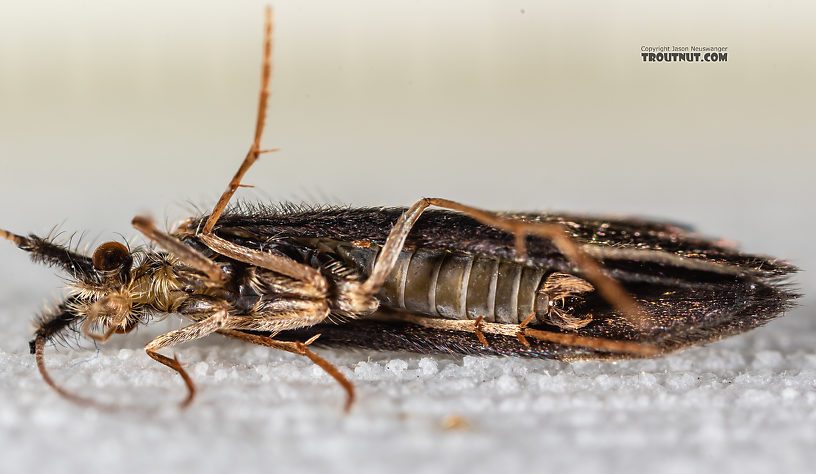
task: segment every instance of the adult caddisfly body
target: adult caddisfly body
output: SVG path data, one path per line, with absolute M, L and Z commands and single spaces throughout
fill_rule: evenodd
M 179 313 L 192 324 L 158 337 L 145 346 L 149 356 L 178 372 L 188 386 L 187 404 L 195 393 L 193 382 L 177 360 L 160 353 L 163 349 L 215 333 L 307 356 L 341 383 L 353 400 L 352 386 L 338 370 L 308 349 L 311 343 L 430 352 L 501 354 L 568 359 L 650 357 L 751 329 L 783 312 L 795 296 L 784 286 L 784 278 L 796 269 L 789 264 L 768 257 L 748 255 L 674 225 L 647 221 L 529 213 L 492 213 L 443 199 L 422 199 L 406 209 L 383 208 L 369 209 L 242 206 L 226 209 L 245 172 L 264 151 L 260 148 L 270 76 L 271 20 L 267 19 L 263 77 L 255 139 L 243 164 L 210 215 L 188 219 L 168 234 L 156 228 L 149 219 L 136 217 L 132 224 L 158 247 L 130 250 L 118 242 L 103 243 L 89 258 L 46 239 L 0 232 L 37 260 L 63 268 L 72 278 L 67 299 L 41 319 L 31 346 L 46 382 L 68 397 L 84 400 L 59 388 L 48 376 L 43 358 L 45 344 L 71 328 L 99 342 L 132 330 L 154 313 Z

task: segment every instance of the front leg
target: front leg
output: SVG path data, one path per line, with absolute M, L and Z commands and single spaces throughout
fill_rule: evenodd
M 151 219 L 137 216 L 133 218 L 132 225 L 149 239 L 154 242 L 160 247 L 171 254 L 176 257 L 183 263 L 205 274 L 209 278 L 209 283 L 216 286 L 221 284 L 227 280 L 227 276 L 221 268 L 221 267 L 201 253 L 186 244 L 177 238 L 159 230 L 155 225 Z
M 212 315 L 202 320 L 180 329 L 172 331 L 157 337 L 148 343 L 145 347 L 145 351 L 150 357 L 177 372 L 183 379 L 188 390 L 188 394 L 181 404 L 181 408 L 185 408 L 193 401 L 196 391 L 195 385 L 175 355 L 172 359 L 156 352 L 160 349 L 201 338 L 216 331 L 230 328 L 231 321 L 226 308 L 221 308 Z
M 171 358 L 157 352 L 158 350 L 186 342 L 202 338 L 214 332 L 228 332 L 231 336 L 239 330 L 262 331 L 275 333 L 284 330 L 310 326 L 322 321 L 328 316 L 330 311 L 325 299 L 312 300 L 290 299 L 262 300 L 246 314 L 230 314 L 231 307 L 227 301 L 207 296 L 200 295 L 187 298 L 178 309 L 181 314 L 197 322 L 183 328 L 158 336 L 145 346 L 145 351 L 151 358 L 175 371 L 182 377 L 189 393 L 180 405 L 183 409 L 193 401 L 196 391 L 195 384 L 176 357 Z M 291 343 L 281 342 L 273 345 L 262 344 L 306 356 L 330 374 L 348 390 L 352 390 L 347 380 L 327 362 L 310 351 L 301 343 Z M 353 399 L 353 390 L 349 397 Z M 253 339 L 249 342 L 259 343 Z
M 214 234 L 198 234 L 197 238 L 213 250 L 226 257 L 284 275 L 295 280 L 302 285 L 299 290 L 303 297 L 325 306 L 329 284 L 319 270 L 286 257 L 245 247 L 221 238 Z M 352 279 L 343 279 L 335 282 L 336 286 L 335 290 L 334 303 L 337 312 L 347 317 L 356 317 L 371 314 L 379 307 L 379 301 L 375 296 L 376 292 L 364 288 L 364 284 Z M 324 311 L 316 307 L 310 314 L 315 315 L 323 314 L 322 318 L 300 326 L 316 324 L 329 315 L 328 310 Z M 275 281 L 269 277 L 266 282 L 272 286 L 281 286 L 286 287 L 292 284 L 287 281 Z M 288 327 L 280 327 L 262 330 L 274 331 L 294 328 Z
M 235 260 L 279 273 L 308 284 L 312 286 L 317 293 L 325 295 L 328 285 L 325 278 L 313 267 L 299 263 L 287 257 L 245 247 L 223 239 L 214 234 L 198 234 L 197 237 L 207 246 L 220 254 Z

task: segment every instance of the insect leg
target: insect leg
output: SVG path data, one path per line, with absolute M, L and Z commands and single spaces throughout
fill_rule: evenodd
M 260 150 L 260 142 L 265 123 L 267 105 L 269 94 L 269 82 L 271 75 L 272 25 L 272 9 L 268 6 L 265 11 L 265 27 L 263 61 L 261 85 L 254 138 L 253 142 L 245 158 L 211 213 L 202 231 L 205 234 L 209 234 L 212 230 L 218 219 L 223 212 L 232 196 L 241 184 L 241 179 L 258 158 L 261 153 L 276 151 L 278 149 Z
M 519 341 L 526 347 L 530 347 L 529 341 L 524 336 L 523 330 L 535 317 L 537 313 L 533 312 L 522 321 L 518 326 L 517 337 Z
M 251 311 L 249 315 L 235 315 L 233 328 L 246 330 L 275 332 L 311 326 L 324 321 L 329 315 L 331 311 L 325 298 L 311 300 L 305 299 L 278 299 L 259 302 Z
M 298 342 L 279 341 L 269 337 L 252 334 L 234 330 L 225 329 L 217 331 L 221 334 L 244 341 L 305 356 L 322 369 L 343 387 L 347 396 L 344 411 L 349 411 L 355 398 L 354 388 L 350 381 L 333 365 L 310 350 L 308 349 L 308 345 L 316 339 L 319 335 L 313 337 L 304 343 Z
M 642 329 L 648 327 L 648 322 L 639 306 L 618 282 L 604 274 L 598 262 L 579 247 L 572 238 L 560 224 L 521 221 L 445 199 L 437 198 L 422 198 L 402 214 L 392 229 L 368 279 L 364 283 L 364 289 L 374 295 L 382 287 L 388 275 L 395 265 L 410 231 L 425 209 L 432 205 L 461 212 L 482 223 L 515 235 L 517 258 L 522 259 L 526 257 L 526 236 L 533 235 L 550 239 L 559 251 L 594 283 L 602 296 L 623 312 L 623 316 L 635 327 Z
M 226 280 L 227 276 L 219 266 L 202 254 L 178 239 L 167 234 L 157 229 L 151 219 L 137 216 L 133 218 L 132 225 L 160 247 L 178 257 L 183 263 L 204 273 L 214 282 L 221 282 Z
M 486 339 L 482 330 L 483 317 L 479 316 L 473 323 L 474 328 L 474 332 L 478 339 L 485 347 L 489 347 L 489 343 Z
M 145 347 L 145 351 L 150 357 L 177 372 L 183 379 L 188 390 L 188 394 L 181 404 L 181 408 L 185 408 L 193 401 L 196 391 L 195 385 L 175 355 L 172 359 L 156 352 L 160 349 L 201 338 L 218 330 L 229 329 L 231 321 L 226 309 L 222 308 L 207 318 L 180 329 L 172 331 L 157 337 L 148 343 Z
M 287 257 L 257 250 L 238 245 L 223 239 L 214 234 L 199 234 L 198 238 L 211 249 L 229 258 L 273 271 L 310 284 L 319 292 L 325 293 L 328 286 L 325 278 L 313 267 L 299 263 Z
M 527 328 L 520 325 L 501 323 L 480 322 L 479 329 L 485 334 L 493 334 L 514 337 L 529 337 L 543 341 L 567 346 L 584 348 L 607 352 L 627 354 L 642 357 L 653 357 L 659 353 L 659 349 L 651 345 L 632 342 L 574 335 L 550 331 Z M 398 319 L 425 327 L 461 331 L 475 333 L 476 329 L 472 321 L 431 318 L 409 313 L 396 312 L 389 313 L 388 320 Z
M 81 328 L 82 333 L 86 336 L 99 342 L 106 342 L 120 327 L 127 318 L 129 313 L 130 307 L 121 295 L 109 295 L 97 301 L 91 305 Z M 104 333 L 100 334 L 91 332 L 91 327 L 98 319 L 100 315 L 106 313 L 113 313 L 113 317 L 107 323 L 107 328 Z

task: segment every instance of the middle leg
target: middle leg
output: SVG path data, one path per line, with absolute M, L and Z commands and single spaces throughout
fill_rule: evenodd
M 351 383 L 335 366 L 308 349 L 308 345 L 318 338 L 319 334 L 304 342 L 277 341 L 272 336 L 267 337 L 235 330 L 218 330 L 218 332 L 223 335 L 240 340 L 267 347 L 282 350 L 307 357 L 315 364 L 322 369 L 343 387 L 347 395 L 344 411 L 348 412 L 353 404 L 355 397 L 354 387 Z

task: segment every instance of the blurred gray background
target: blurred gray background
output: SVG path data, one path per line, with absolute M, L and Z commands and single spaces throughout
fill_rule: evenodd
M 409 205 L 421 196 L 439 196 L 490 209 L 538 209 L 649 216 L 691 223 L 705 234 L 733 239 L 747 250 L 786 258 L 805 269 L 795 280 L 805 296 L 792 314 L 744 338 L 675 358 L 705 361 L 709 350 L 742 356 L 712 376 L 721 383 L 732 373 L 750 375 L 757 348 L 770 350 L 783 361 L 764 382 L 768 398 L 744 411 L 776 425 L 741 426 L 742 412 L 723 415 L 744 431 L 728 429 L 711 441 L 707 414 L 699 423 L 702 444 L 715 447 L 708 457 L 697 458 L 695 443 L 682 445 L 674 466 L 732 468 L 730 453 L 740 452 L 754 468 L 772 464 L 770 454 L 749 441 L 761 432 L 785 444 L 783 466 L 805 468 L 805 447 L 814 440 L 814 335 L 813 211 L 816 39 L 813 2 L 603 2 L 443 1 L 407 2 L 343 1 L 275 2 L 274 72 L 265 145 L 282 151 L 263 157 L 244 180 L 257 188 L 239 191 L 240 199 L 363 205 Z M 135 236 L 128 223 L 135 214 L 148 214 L 168 223 L 212 206 L 251 144 L 258 88 L 264 2 L 141 1 L 27 2 L 12 0 L 0 5 L 0 225 L 17 233 L 47 233 L 56 225 L 66 232 L 84 232 L 89 244 Z M 45 402 L 63 415 L 41 414 L 36 429 L 49 432 L 70 425 L 93 427 L 101 415 L 77 410 L 43 388 L 25 352 L 31 315 L 62 286 L 51 270 L 33 266 L 22 252 L 0 241 L 0 296 L 5 364 L 1 386 L 16 402 L 0 414 L 6 446 L 21 446 L 22 458 L 7 458 L 8 468 L 35 467 L 36 437 L 23 422 Z M 575 414 L 560 426 L 564 436 L 549 438 L 551 452 L 582 458 L 569 468 L 660 466 L 660 456 L 628 464 L 620 457 L 628 450 L 657 449 L 648 442 L 669 429 L 665 450 L 694 428 L 638 427 L 650 404 L 629 418 L 601 396 L 598 415 L 587 421 L 568 397 L 549 402 Z M 389 453 L 401 429 L 399 418 L 408 406 L 432 419 L 455 404 L 429 414 L 398 389 L 370 393 L 395 396 L 398 408 L 362 412 L 359 419 L 339 418 L 330 389 L 325 401 L 305 400 L 299 414 L 316 408 L 331 420 L 293 417 L 292 423 L 311 423 L 303 442 L 336 440 L 352 432 L 377 434 L 379 444 L 360 433 L 359 441 Z M 457 438 L 444 454 L 424 444 L 426 466 L 461 467 L 486 445 L 504 446 L 510 458 L 534 463 L 518 436 L 539 431 L 513 431 L 512 423 L 527 423 L 480 406 L 468 411 L 476 438 Z M 726 63 L 643 63 L 641 46 L 728 46 Z M 565 381 L 567 395 L 590 389 L 615 397 L 616 390 L 596 379 L 628 373 L 671 373 L 671 366 L 609 365 L 592 374 L 590 386 Z M 138 370 L 156 370 L 157 386 L 169 387 L 155 402 L 179 396 L 174 376 L 152 366 L 138 350 L 152 335 L 148 330 L 131 345 L 102 349 L 118 371 L 117 347 L 132 347 Z M 306 467 L 314 457 L 346 470 L 368 463 L 322 453 L 304 454 L 295 443 L 293 467 Z M 104 422 L 142 444 L 157 443 L 163 429 L 141 435 L 139 418 Z M 339 354 L 333 356 L 349 374 L 372 357 L 385 369 L 394 356 Z M 638 435 L 618 445 L 587 435 L 608 429 L 611 419 Z M 167 426 L 188 426 L 189 442 L 204 450 L 191 416 L 172 413 L 163 418 Z M 665 423 L 718 411 L 703 400 L 680 416 L 664 406 Z M 787 383 L 799 389 L 786 418 L 779 418 L 784 395 L 770 386 Z M 209 341 L 225 353 L 221 365 L 244 363 L 237 346 L 221 341 Z M 604 444 L 600 457 L 584 457 L 582 449 L 568 450 L 581 438 Z M 283 427 L 260 436 L 267 443 L 279 443 L 289 428 Z M 56 360 L 55 367 L 93 356 L 93 350 Z M 295 364 L 287 355 L 271 355 L 259 364 Z M 243 388 L 241 378 L 217 383 L 201 374 L 199 382 Z M 525 370 L 556 373 L 550 365 L 534 360 Z M 436 439 L 421 423 L 411 431 L 417 439 Z M 229 409 L 215 407 L 223 416 L 209 422 L 230 425 Z M 105 370 L 84 365 L 89 380 L 111 389 L 92 375 Z M 196 349 L 178 349 L 183 360 L 198 360 Z M 531 425 L 545 426 L 554 413 L 539 415 Z M 500 390 L 485 389 L 487 398 L 506 399 Z M 646 402 L 662 398 L 641 385 Z M 477 422 L 481 415 L 502 425 L 498 428 Z M 483 361 L 501 373 L 502 359 Z M 402 354 L 411 369 L 422 359 Z M 213 467 L 199 458 L 197 469 Z M 71 386 L 82 388 L 82 374 Z M 22 397 L 21 386 L 35 391 Z

